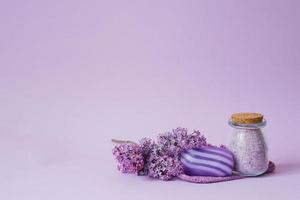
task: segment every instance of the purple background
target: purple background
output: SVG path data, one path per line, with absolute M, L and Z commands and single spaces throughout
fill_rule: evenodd
M 190 0 L 156 1 L 137 0 L 133 1 L 70 1 L 64 0 L 48 1 L 30 0 L 24 1 L 0 0 L 0 160 L 0 199 L 10 200 L 85 199 L 158 199 L 233 199 L 296 199 L 299 194 L 300 164 L 300 135 L 299 131 L 300 107 L 300 36 L 300 2 L 288 0 L 276 1 L 259 0 L 251 1 L 194 1 Z M 115 162 L 112 157 L 110 138 L 137 140 L 144 136 L 153 137 L 158 133 L 180 126 L 201 130 L 212 144 L 224 143 L 231 130 L 227 124 L 229 114 L 241 111 L 263 112 L 269 123 L 266 130 L 271 158 L 277 165 L 277 172 L 271 176 L 207 185 L 200 185 L 177 181 L 165 182 L 132 175 L 124 175 L 117 171 Z

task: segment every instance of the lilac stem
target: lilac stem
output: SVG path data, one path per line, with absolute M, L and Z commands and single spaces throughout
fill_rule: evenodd
M 112 139 L 110 140 L 114 143 L 120 144 L 125 143 L 127 143 L 138 144 L 132 141 L 126 140 L 124 140 Z

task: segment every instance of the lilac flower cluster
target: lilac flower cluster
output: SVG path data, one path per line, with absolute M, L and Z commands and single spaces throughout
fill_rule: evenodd
M 143 169 L 144 165 L 144 157 L 142 153 L 142 150 L 139 145 L 131 143 L 124 143 L 114 147 L 112 152 L 118 162 L 117 169 L 124 173 L 135 173 Z
M 153 148 L 150 153 L 146 159 L 146 168 L 148 172 L 148 176 L 155 178 L 158 178 L 162 180 L 169 180 L 172 178 L 177 176 L 182 173 L 183 169 L 182 163 L 181 163 L 179 158 L 179 154 L 169 154 L 170 150 L 166 149 L 163 148 L 156 144 Z
M 126 143 L 118 145 L 113 149 L 113 153 L 116 158 L 118 162 L 118 169 L 125 173 L 135 173 L 141 175 L 147 175 L 151 177 L 156 178 L 163 180 L 169 180 L 177 176 L 182 173 L 183 167 L 180 161 L 180 153 L 185 150 L 209 145 L 206 141 L 206 138 L 198 131 L 194 131 L 189 135 L 187 129 L 178 127 L 170 132 L 163 133 L 158 135 L 156 142 L 153 140 L 148 138 L 144 138 L 139 141 L 139 144 L 130 143 Z

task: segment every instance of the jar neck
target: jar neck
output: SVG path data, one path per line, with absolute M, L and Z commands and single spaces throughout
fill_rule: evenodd
M 243 124 L 235 123 L 230 119 L 229 118 L 228 124 L 232 127 L 238 129 L 260 129 L 266 126 L 266 122 L 267 124 L 266 120 L 264 120 L 260 123 L 254 124 Z

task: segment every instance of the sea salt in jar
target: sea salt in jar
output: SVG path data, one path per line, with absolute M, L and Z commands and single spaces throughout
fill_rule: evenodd
M 237 113 L 232 115 L 229 121 L 229 125 L 233 128 L 228 147 L 234 155 L 235 165 L 235 171 L 242 175 L 249 176 L 256 176 L 262 174 L 267 170 L 268 166 L 268 162 L 267 147 L 262 129 L 266 124 L 266 120 L 264 119 L 262 114 L 256 113 Z

